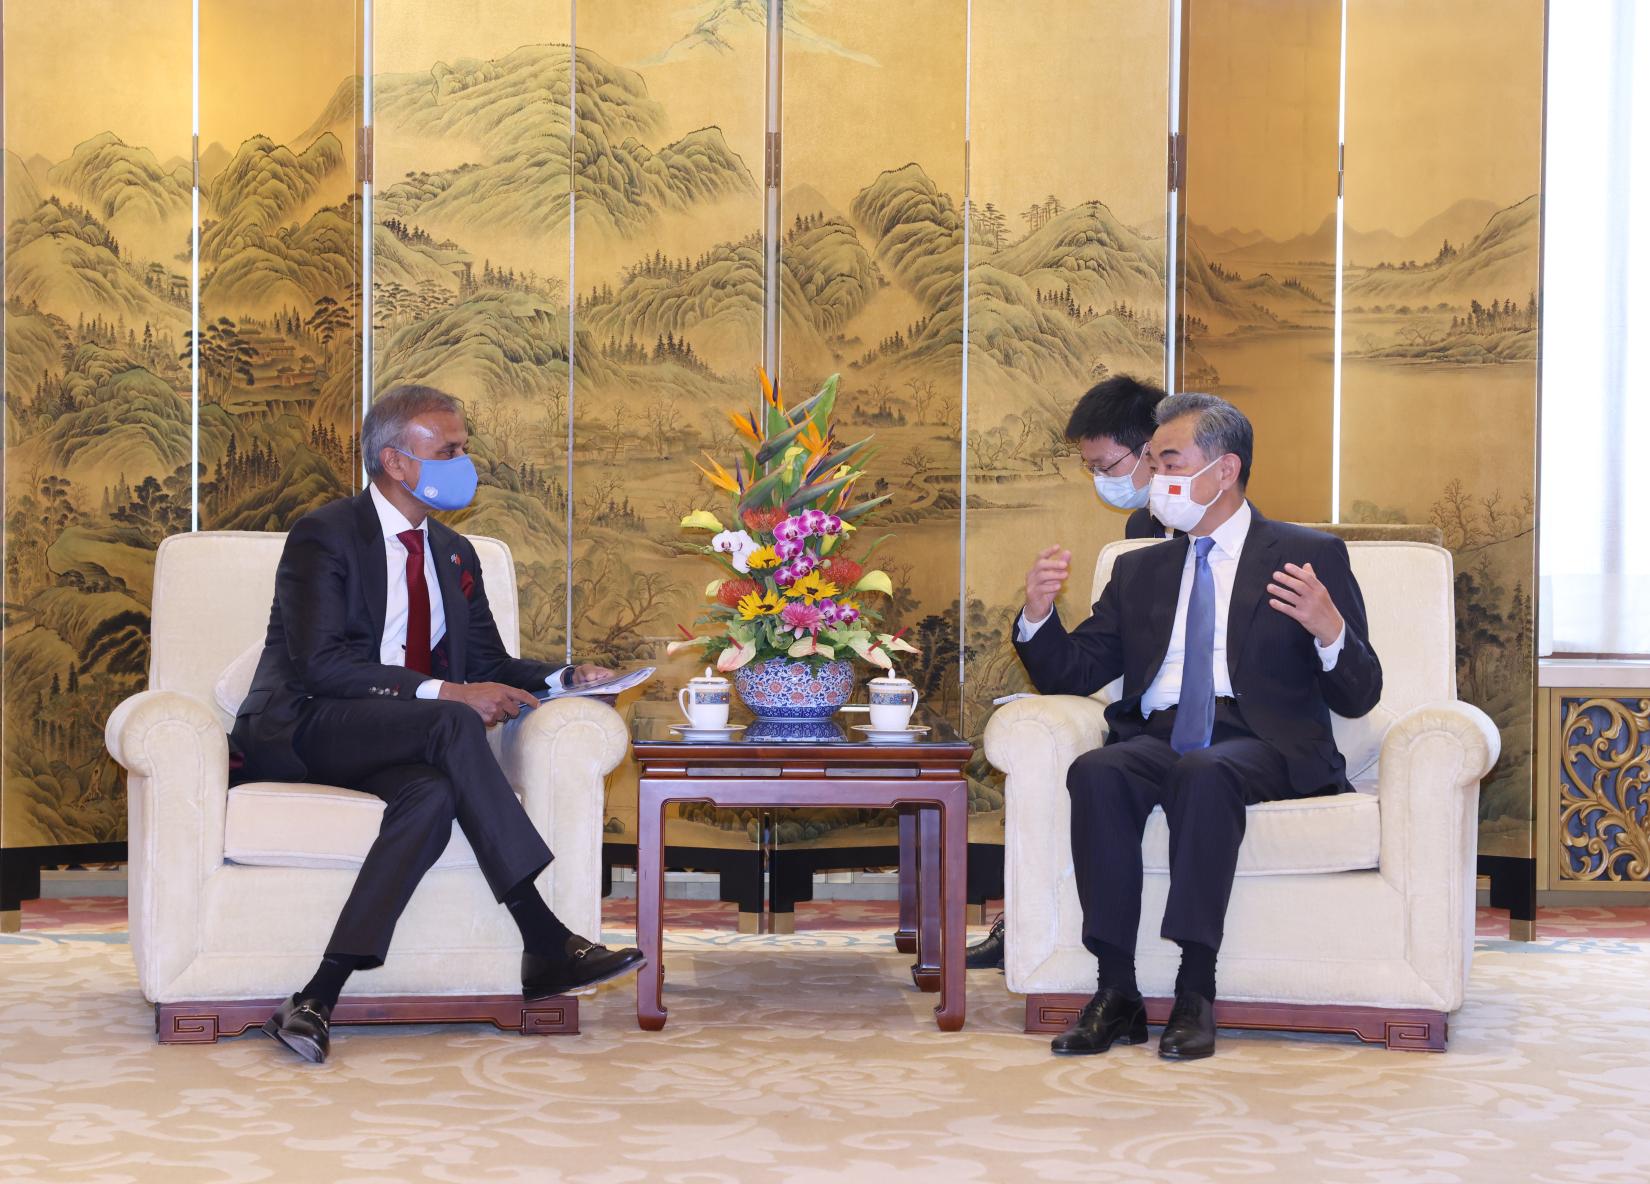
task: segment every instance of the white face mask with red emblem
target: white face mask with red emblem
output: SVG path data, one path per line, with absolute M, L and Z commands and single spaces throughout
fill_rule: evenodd
M 1219 496 L 1219 489 L 1207 504 L 1193 501 L 1191 490 L 1193 481 L 1223 459 L 1218 457 L 1196 473 L 1188 475 L 1155 474 L 1151 482 L 1148 502 L 1151 514 L 1164 525 L 1184 533 L 1190 533 L 1200 523 L 1208 508 Z

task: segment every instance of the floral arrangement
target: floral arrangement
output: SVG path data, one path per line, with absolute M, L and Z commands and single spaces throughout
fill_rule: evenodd
M 830 422 L 838 389 L 838 376 L 828 379 L 817 394 L 787 411 L 777 385 L 761 372 L 762 404 L 752 413 L 729 412 L 734 428 L 748 444 L 730 472 L 707 454 L 710 468 L 695 466 L 714 488 L 728 495 L 731 526 L 712 510 L 698 508 L 681 520 L 684 529 L 712 532 L 710 543 L 693 548 L 716 560 L 726 572 L 705 588 L 709 606 L 697 623 L 713 631 L 697 636 L 683 629 L 685 639 L 671 644 L 669 652 L 701 646 L 720 672 L 731 672 L 751 662 L 778 657 L 832 660 L 853 654 L 881 668 L 891 668 L 890 651 L 918 652 L 908 643 L 873 628 L 881 615 L 867 598 L 894 594 L 888 574 L 864 566 L 882 538 L 849 557 L 858 521 L 889 498 L 884 496 L 854 501 L 854 486 L 865 471 L 853 462 L 867 460 L 869 439 L 840 447 Z

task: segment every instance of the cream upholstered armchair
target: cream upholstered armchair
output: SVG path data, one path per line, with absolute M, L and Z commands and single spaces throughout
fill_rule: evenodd
M 228 790 L 228 729 L 250 682 L 272 602 L 275 570 L 286 536 L 259 532 L 203 532 L 166 538 L 156 557 L 149 689 L 124 701 L 106 722 L 106 747 L 128 773 L 130 934 L 141 990 L 154 1005 L 162 1041 L 205 1042 L 263 1022 L 277 1001 L 311 974 L 367 849 L 377 833 L 383 805 L 371 795 L 319 784 L 247 783 Z M 495 903 L 465 839 L 455 825 L 453 839 L 415 893 L 398 926 L 385 966 L 357 976 L 333 1016 L 336 1023 L 481 1019 L 529 1032 L 577 1031 L 576 999 L 522 1002 L 519 936 L 505 909 Z M 628 750 L 628 733 L 615 710 L 589 698 L 553 700 L 492 733 L 503 767 L 556 856 L 538 882 L 552 907 L 574 931 L 595 935 L 600 929 L 601 831 L 604 778 Z M 517 592 L 511 551 L 496 539 L 474 537 L 493 612 L 507 649 L 518 653 Z
M 1355 793 L 1251 805 L 1220 956 L 1217 1021 L 1221 1026 L 1347 1032 L 1393 1047 L 1443 1049 L 1448 1015 L 1462 1004 L 1474 936 L 1478 786 L 1499 755 L 1499 733 L 1481 710 L 1456 699 L 1452 557 L 1441 547 L 1421 543 L 1352 541 L 1347 548 L 1367 605 L 1371 641 L 1382 662 L 1385 684 L 1380 704 L 1363 719 L 1332 721 Z M 1081 920 L 1070 851 L 1067 770 L 1077 756 L 1103 742 L 1103 707 L 1119 683 L 1092 697 L 1050 696 L 1017 700 L 998 710 L 984 732 L 985 755 L 1007 777 L 1005 876 L 1007 986 L 1027 998 L 1026 1030 L 1061 1031 L 1095 990 L 1095 961 L 1080 942 Z M 1158 936 L 1167 890 L 1167 827 L 1160 809 L 1151 815 L 1143 840 L 1146 873 L 1137 960 L 1151 1021 L 1164 1021 L 1178 961 L 1178 948 Z M 1097 601 L 1118 555 L 1149 540 L 1108 544 L 1097 562 L 1092 598 Z

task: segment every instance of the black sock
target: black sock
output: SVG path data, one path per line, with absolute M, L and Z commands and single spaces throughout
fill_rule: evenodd
M 359 955 L 327 953 L 323 958 L 314 976 L 299 992 L 300 999 L 315 999 L 330 1008 L 336 1005 L 343 986 L 353 971 L 366 965 L 371 959 Z
M 533 881 L 529 879 L 516 886 L 505 896 L 504 901 L 521 933 L 525 952 L 557 960 L 566 958 L 566 941 L 574 935 L 549 908 L 540 895 Z
M 1177 943 L 1181 946 L 1182 955 L 1175 985 L 1176 996 L 1188 991 L 1194 992 L 1213 1002 L 1216 992 L 1215 971 L 1217 954 L 1215 949 L 1199 943 L 1187 941 Z
M 1139 991 L 1135 975 L 1135 961 L 1132 951 L 1104 943 L 1098 943 L 1099 985 L 1101 989 L 1112 988 L 1127 996 L 1138 997 Z

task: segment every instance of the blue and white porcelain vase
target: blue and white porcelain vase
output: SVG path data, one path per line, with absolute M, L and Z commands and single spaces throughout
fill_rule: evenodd
M 735 672 L 735 685 L 742 701 L 759 720 L 820 720 L 829 718 L 849 700 L 855 684 L 853 666 L 849 660 L 839 659 L 824 662 L 776 657 L 744 665 Z

